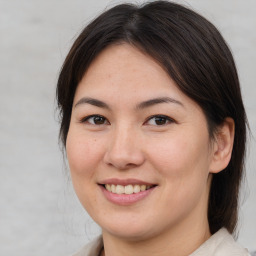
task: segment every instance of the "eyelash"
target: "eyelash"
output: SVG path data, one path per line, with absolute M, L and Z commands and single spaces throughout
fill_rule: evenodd
M 109 125 L 109 123 L 105 117 L 101 115 L 90 115 L 88 116 L 87 116 L 81 119 L 80 122 L 81 123 L 86 123 L 86 122 L 92 125 L 98 125 L 96 124 L 93 124 L 88 121 L 90 118 L 98 118 L 96 117 L 104 119 L 104 123 L 106 120 L 108 123 Z M 99 125 L 104 125 L 102 124 L 98 124 Z
M 84 123 L 88 122 L 89 124 L 98 126 L 99 125 L 104 125 L 107 120 L 107 124 L 111 124 L 109 122 L 104 116 L 100 115 L 90 115 L 85 117 L 80 120 L 80 123 Z M 154 116 L 150 116 L 143 124 L 147 124 L 148 122 L 154 118 L 157 119 L 155 118 L 164 119 L 162 120 L 166 122 L 164 124 L 154 125 L 155 126 L 164 126 L 168 124 L 169 123 L 174 123 L 175 121 L 171 118 L 165 115 L 152 115 Z M 95 123 L 95 119 L 94 120 L 94 124 L 89 122 L 88 120 L 92 119 L 91 118 L 100 118 L 104 120 L 104 123 L 98 124 Z
M 154 125 L 157 126 L 164 126 L 170 123 L 174 123 L 175 122 L 174 119 L 171 118 L 165 115 L 152 115 L 154 116 L 150 116 L 146 121 L 144 124 L 148 122 L 154 118 L 160 118 L 165 120 L 166 121 L 164 124 L 158 125 Z

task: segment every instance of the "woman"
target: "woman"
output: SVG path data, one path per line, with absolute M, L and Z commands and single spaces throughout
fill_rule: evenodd
M 177 4 L 164 1 L 154 1 L 140 7 L 126 4 L 119 5 L 107 11 L 98 17 L 85 28 L 76 40 L 65 61 L 60 74 L 57 87 L 58 104 L 61 112 L 60 137 L 66 150 L 73 184 L 77 195 L 81 203 L 91 216 L 102 227 L 102 236 L 75 255 L 104 255 L 108 256 L 123 255 L 226 255 L 249 255 L 247 251 L 239 246 L 230 235 L 235 232 L 238 215 L 238 201 L 239 189 L 242 176 L 246 137 L 246 116 L 241 96 L 238 78 L 232 55 L 223 38 L 212 24 L 196 13 Z

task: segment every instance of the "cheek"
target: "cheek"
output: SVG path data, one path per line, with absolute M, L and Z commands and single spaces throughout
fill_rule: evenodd
M 98 166 L 101 161 L 101 157 L 103 145 L 99 142 L 101 141 L 94 138 L 90 138 L 90 136 L 86 136 L 76 133 L 71 130 L 67 136 L 67 140 L 66 147 L 67 157 L 69 164 L 71 177 L 74 189 L 81 203 L 88 212 L 92 209 L 96 199 L 95 197 L 96 195 L 94 191 L 96 182 L 95 177 L 95 173 L 97 173 Z
M 92 176 L 96 168 L 96 166 L 99 162 L 102 156 L 103 152 L 103 147 L 102 143 L 98 140 L 94 138 L 90 138 L 89 136 L 83 136 L 70 132 L 67 137 L 67 141 L 66 146 L 67 156 L 72 177 L 73 176 L 77 176 L 81 178 L 84 177 L 88 177 Z
M 151 147 L 152 149 L 151 153 L 154 165 L 159 171 L 163 173 L 165 177 L 184 177 L 184 175 L 190 176 L 194 175 L 199 176 L 202 172 L 207 173 L 208 171 L 210 155 L 209 148 L 209 144 L 208 135 L 207 131 L 199 133 L 194 131 L 189 132 L 187 131 L 185 132 L 175 133 L 175 136 L 170 136 L 157 143 L 154 143 L 154 147 Z
M 202 207 L 206 207 L 208 195 L 208 186 L 207 179 L 208 181 L 209 158 L 208 135 L 207 133 L 200 138 L 200 135 L 196 136 L 190 136 L 191 134 L 187 133 L 187 135 L 177 135 L 156 146 L 152 147 L 154 151 L 151 150 L 154 168 L 161 174 L 161 183 L 163 188 L 161 196 L 162 200 L 157 207 L 162 209 L 162 207 L 166 208 L 166 205 L 170 205 L 172 214 L 178 218 L 185 216 L 191 212 L 198 204 L 202 203 Z M 164 207 L 162 202 L 165 202 Z

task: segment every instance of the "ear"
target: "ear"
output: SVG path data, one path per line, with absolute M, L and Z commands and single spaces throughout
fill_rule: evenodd
M 235 126 L 234 121 L 233 119 L 228 117 L 224 120 L 223 124 L 219 126 L 216 134 L 215 134 L 212 159 L 210 167 L 210 173 L 217 173 L 221 171 L 226 168 L 230 161 L 233 147 L 234 140 Z

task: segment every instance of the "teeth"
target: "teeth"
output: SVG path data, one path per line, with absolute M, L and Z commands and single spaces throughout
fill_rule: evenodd
M 141 185 L 140 187 L 141 191 L 145 191 L 146 189 L 146 185 Z
M 105 186 L 108 191 L 111 191 L 111 186 L 108 184 L 105 185 Z
M 114 193 L 116 192 L 116 186 L 112 184 L 111 186 L 111 190 L 110 191 Z M 108 185 L 108 184 L 107 183 L 107 185 Z
M 125 194 L 130 195 L 128 194 L 138 193 L 142 191 L 144 191 L 151 188 L 153 186 L 147 185 L 128 185 L 124 186 L 122 185 L 106 184 L 105 186 L 106 190 L 107 190 L 113 193 L 118 194 Z
M 133 193 L 133 189 L 134 190 L 132 185 L 129 185 L 125 186 L 125 194 L 132 194 Z
M 133 193 L 137 193 L 141 191 L 140 186 L 141 185 L 135 185 L 133 188 Z
M 115 193 L 118 194 L 122 194 L 126 191 L 125 190 L 124 186 L 120 185 L 118 185 L 117 184 Z

